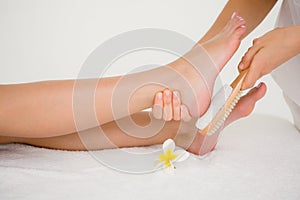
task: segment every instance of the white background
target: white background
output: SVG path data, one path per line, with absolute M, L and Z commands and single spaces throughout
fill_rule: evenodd
M 72 0 L 0 0 L 0 83 L 5 84 L 57 79 L 67 79 L 76 78 L 81 66 L 87 57 L 95 48 L 108 39 L 123 32 L 141 28 L 159 28 L 172 30 L 184 35 L 196 41 L 201 38 L 211 25 L 225 4 L 225 0 L 206 1 L 202 0 L 179 1 L 175 0 L 137 0 L 123 1 L 113 0 L 107 1 L 85 0 L 80 1 Z M 255 112 L 273 115 L 291 120 L 291 115 L 281 95 L 281 91 L 268 75 L 263 80 L 267 83 L 268 92 L 265 98 L 257 104 Z M 222 73 L 224 80 L 232 81 L 237 72 L 236 67 L 243 54 L 251 44 L 253 39 L 272 29 L 274 25 L 281 1 L 280 0 L 270 14 L 258 28 L 243 41 L 239 49 Z M 123 72 L 128 67 L 135 65 L 141 56 L 137 56 L 117 63 L 121 66 L 116 67 L 114 74 Z M 166 64 L 170 58 L 157 56 L 157 52 L 148 52 L 148 56 L 156 58 L 151 64 Z

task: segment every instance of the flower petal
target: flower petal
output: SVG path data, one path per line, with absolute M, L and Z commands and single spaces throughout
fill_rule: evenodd
M 174 165 L 171 166 L 163 169 L 163 172 L 167 174 L 168 175 L 174 175 L 175 173 L 175 169 Z
M 186 160 L 189 156 L 190 155 L 187 151 L 183 150 L 178 150 L 174 152 L 174 153 L 178 155 L 176 159 L 175 158 L 175 162 L 180 162 Z
M 163 144 L 163 152 L 166 153 L 168 149 L 171 149 L 172 153 L 173 152 L 175 148 L 175 144 L 173 140 L 171 139 L 167 139 Z

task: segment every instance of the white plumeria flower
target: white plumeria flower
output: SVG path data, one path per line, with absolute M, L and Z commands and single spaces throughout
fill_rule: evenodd
M 189 153 L 187 151 L 183 150 L 176 150 L 174 153 L 175 147 L 175 142 L 171 139 L 167 139 L 163 144 L 163 154 L 161 154 L 158 156 L 159 164 L 162 164 L 167 168 L 175 169 L 173 163 L 178 162 L 184 161 L 185 160 L 189 157 Z

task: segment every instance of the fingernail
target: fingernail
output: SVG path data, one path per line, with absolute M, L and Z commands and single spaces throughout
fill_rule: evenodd
M 179 95 L 177 91 L 173 91 L 173 96 L 177 98 L 179 98 Z
M 236 15 L 236 12 L 233 12 L 232 16 L 231 17 L 232 20 Z
M 238 67 L 238 68 L 242 70 L 242 68 L 243 70 L 245 65 L 242 63 L 240 63 Z
M 158 93 L 157 94 L 157 98 L 160 99 L 162 98 L 162 93 L 160 92 Z
M 166 96 L 170 96 L 170 91 L 169 90 L 165 90 L 164 93 Z

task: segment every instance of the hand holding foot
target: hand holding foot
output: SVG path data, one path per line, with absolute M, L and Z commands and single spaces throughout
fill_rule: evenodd
M 178 121 L 182 120 L 187 122 L 191 120 L 192 117 L 190 115 L 187 107 L 183 104 L 181 104 L 181 100 L 180 93 L 177 91 L 170 91 L 169 89 L 165 89 L 164 91 L 156 93 L 152 109 L 153 116 L 157 119 L 164 119 L 165 121 L 169 121 L 173 120 Z
M 266 91 L 266 86 L 264 83 L 260 83 L 259 85 L 251 90 L 244 96 L 240 100 L 234 109 L 225 122 L 224 128 L 225 127 L 236 120 L 248 116 L 252 112 L 257 101 L 261 99 L 265 95 Z M 178 109 L 179 107 L 177 104 L 173 105 L 167 102 L 173 102 L 173 101 L 180 102 L 180 100 L 177 95 L 170 96 L 164 95 L 168 92 L 173 93 L 167 89 L 162 92 L 157 93 L 155 97 L 153 109 L 154 115 L 156 118 L 161 119 L 163 115 L 167 115 L 162 119 L 174 120 L 180 118 L 182 121 L 186 118 L 191 118 L 188 112 L 186 112 L 180 115 L 172 115 L 172 110 Z M 194 154 L 201 155 L 208 153 L 213 150 L 216 144 L 219 135 L 222 130 L 218 130 L 220 131 L 211 136 L 204 136 L 200 134 L 196 133 L 190 133 L 185 130 L 186 134 L 191 134 L 195 136 L 192 143 L 187 150 Z M 189 131 L 194 131 L 193 126 Z M 187 108 L 183 105 L 180 105 L 183 106 L 185 110 Z M 190 123 L 189 125 L 191 126 L 195 125 Z M 179 145 L 182 141 L 178 141 Z M 166 102 L 168 103 L 164 104 L 165 100 Z M 164 108 L 168 107 L 168 109 Z M 161 114 L 165 112 L 165 114 Z

